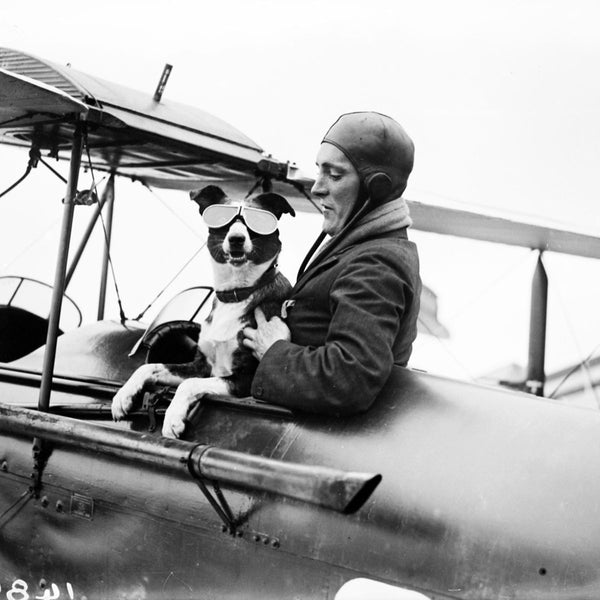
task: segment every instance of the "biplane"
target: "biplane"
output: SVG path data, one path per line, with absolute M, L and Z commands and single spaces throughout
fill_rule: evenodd
M 236 598 L 419 599 L 593 599 L 600 595 L 600 414 L 543 399 L 547 282 L 541 259 L 533 277 L 529 364 L 521 391 L 467 383 L 408 368 L 396 368 L 372 408 L 363 415 L 338 418 L 308 415 L 248 398 L 211 397 L 192 418 L 192 426 L 182 440 L 164 439 L 158 431 L 169 389 L 155 390 L 126 422 L 111 422 L 110 400 L 131 372 L 154 352 L 178 352 L 177 344 L 157 349 L 157 330 L 174 322 L 195 322 L 212 293 L 206 284 L 180 293 L 149 325 L 104 319 L 100 308 L 97 322 L 70 327 L 62 323 L 67 316 L 79 325 L 77 306 L 64 290 L 90 233 L 71 250 L 72 217 L 82 204 L 94 203 L 89 231 L 105 210 L 108 248 L 115 178 L 124 177 L 149 185 L 187 191 L 209 181 L 244 195 L 252 185 L 281 190 L 299 211 L 317 211 L 307 191 L 310 182 L 292 164 L 276 160 L 233 126 L 196 109 L 161 99 L 164 77 L 153 97 L 14 50 L 0 49 L 0 142 L 22 148 L 28 161 L 24 177 L 49 158 L 69 162 L 53 286 L 23 276 L 1 279 L 0 322 L 0 599 Z M 412 202 L 411 209 L 416 229 L 600 259 L 600 239 Z M 82 168 L 108 175 L 104 191 L 77 189 Z M 104 305 L 109 258 L 103 258 L 100 303 Z M 25 297 L 48 297 L 45 309 L 31 308 Z

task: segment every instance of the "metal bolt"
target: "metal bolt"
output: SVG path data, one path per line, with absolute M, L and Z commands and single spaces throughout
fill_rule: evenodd
M 243 537 L 243 532 L 241 530 L 237 530 L 235 533 L 236 536 L 240 538 Z
M 259 542 L 261 539 L 259 535 L 255 534 L 253 537 L 253 539 L 255 542 Z
M 43 589 L 47 587 L 47 582 L 43 577 L 39 582 L 39 586 L 42 590 Z
M 269 539 L 266 535 L 265 538 L 263 540 L 263 544 L 268 545 L 270 540 Z
M 228 531 L 228 527 L 224 524 L 221 527 L 221 531 L 224 532 L 224 533 Z
M 273 548 L 279 548 L 280 546 L 280 542 L 277 540 L 273 540 L 271 544 Z
M 4 460 L 0 465 L 1 470 L 3 471 L 7 471 L 8 469 L 8 464 L 6 460 Z
M 64 511 L 64 505 L 62 501 L 58 500 L 56 503 L 56 511 L 60 513 Z
M 47 496 L 43 496 L 41 499 L 41 504 L 44 508 L 48 506 L 49 504 L 49 500 Z

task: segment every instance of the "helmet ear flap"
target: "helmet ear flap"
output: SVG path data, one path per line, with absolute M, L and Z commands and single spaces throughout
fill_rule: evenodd
M 382 172 L 377 172 L 368 176 L 365 180 L 365 184 L 372 201 L 379 202 L 385 200 L 390 194 L 392 190 L 392 180 L 388 175 Z

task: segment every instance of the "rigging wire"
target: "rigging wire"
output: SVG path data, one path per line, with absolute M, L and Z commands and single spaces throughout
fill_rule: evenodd
M 480 288 L 465 301 L 453 314 L 447 317 L 451 320 L 458 318 L 467 310 L 480 299 L 490 293 L 494 288 L 498 287 L 501 282 L 519 270 L 519 267 L 524 268 L 528 264 L 521 255 L 512 262 L 495 278 L 486 285 Z M 536 252 L 536 249 L 530 249 L 530 252 Z
M 37 162 L 40 158 L 39 150 L 36 146 L 32 146 L 29 152 L 29 160 L 24 174 L 15 182 L 6 189 L 0 193 L 0 199 L 18 186 L 21 182 L 25 180 L 32 170 L 37 164 Z
M 105 222 L 101 211 L 99 214 L 104 236 L 107 252 L 107 256 L 118 304 L 119 309 L 120 321 L 122 325 L 125 325 L 127 318 L 123 308 L 121 297 L 118 286 L 113 263 L 110 251 L 110 242 Z M 95 189 L 97 184 L 96 184 L 93 167 L 90 154 L 88 139 L 86 133 L 85 138 L 85 146 L 90 172 L 92 179 L 92 186 L 91 190 Z
M 551 394 L 547 397 L 551 399 L 555 397 L 556 394 L 566 381 L 579 369 L 588 364 L 600 348 L 600 344 L 597 344 L 584 360 L 579 363 L 575 365 L 567 372 L 563 378 L 559 383 Z
M 117 299 L 117 303 L 119 308 L 120 323 L 124 326 L 127 318 L 123 308 L 121 297 L 118 286 L 113 263 L 110 252 L 109 247 L 110 241 L 108 236 L 108 232 L 106 226 L 102 213 L 100 212 L 99 214 L 104 236 L 107 252 L 108 263 L 109 265 Z
M 202 240 L 203 238 L 196 229 L 195 229 L 169 206 L 148 184 L 142 182 L 142 184 L 163 206 L 167 210 L 190 231 L 197 237 Z
M 3 273 L 21 258 L 31 251 L 30 250 L 43 240 L 50 232 L 57 227 L 61 220 L 61 216 L 58 216 L 44 231 L 22 250 L 19 254 L 14 257 L 7 263 L 1 266 L 0 267 L 0 273 Z
M 5 190 L 0 193 L 0 198 L 1 198 L 7 194 L 12 190 L 18 186 L 29 174 L 31 171 L 32 167 L 28 165 L 28 166 L 25 172 L 16 182 L 11 185 Z
M 419 315 L 418 318 L 418 323 L 423 326 L 432 337 L 435 338 L 441 347 L 456 364 L 456 365 L 462 369 L 469 380 L 475 382 L 476 378 L 466 365 L 464 364 L 452 350 L 449 344 L 432 330 L 427 324 L 423 318 Z
M 205 240 L 202 244 L 177 272 L 140 313 L 132 320 L 137 321 L 142 319 L 146 313 L 164 293 L 179 276 L 196 257 L 204 248 L 208 244 Z M 193 232 L 196 237 L 200 237 L 197 231 L 190 227 L 190 225 L 186 222 L 166 204 L 160 196 L 148 185 L 144 184 L 147 189 L 154 195 L 165 208 L 190 230 Z
M 53 173 L 66 184 L 68 182 L 67 179 L 40 157 L 39 160 L 41 163 Z
M 570 370 L 548 398 L 553 398 L 563 384 L 576 372 L 578 368 L 582 369 L 587 377 L 588 388 L 595 401 L 598 408 L 600 408 L 600 399 L 595 388 L 592 374 L 589 367 L 589 361 L 592 357 L 596 348 L 588 358 L 580 358 L 580 361 Z M 568 312 L 558 284 L 556 281 L 553 285 L 566 323 L 569 329 L 572 338 L 580 357 L 582 357 L 583 353 L 578 341 L 575 331 L 575 328 L 569 318 L 569 312 Z
M 288 182 L 298 191 L 307 198 L 307 199 L 320 214 L 324 212 L 319 205 L 315 202 L 310 194 L 306 190 L 300 182 L 290 181 Z
M 196 257 L 204 248 L 207 242 L 204 242 L 186 262 L 179 270 L 163 288 L 159 292 L 154 298 L 138 316 L 133 319 L 135 321 L 139 321 L 153 305 L 162 295 L 179 276 L 185 269 Z
M 47 236 L 50 231 L 55 228 L 55 227 L 60 220 L 60 216 L 54 221 L 48 227 L 25 248 L 20 253 L 7 263 L 0 267 L 0 273 L 5 272 L 9 267 L 26 254 L 43 239 Z M 0 194 L 0 198 L 8 193 L 16 187 L 28 176 L 32 169 L 36 166 L 38 161 L 44 162 L 41 158 L 39 150 L 36 146 L 32 146 L 29 151 L 29 161 L 24 175 Z

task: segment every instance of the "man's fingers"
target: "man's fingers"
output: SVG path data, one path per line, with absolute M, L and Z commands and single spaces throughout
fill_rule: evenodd
M 258 327 L 267 323 L 267 321 L 263 311 L 260 307 L 256 307 L 254 312 L 256 321 Z
M 256 349 L 255 348 L 255 343 L 253 340 L 246 338 L 242 341 L 242 344 L 252 350 Z
M 256 335 L 256 329 L 249 327 L 245 327 L 243 330 L 243 335 L 247 338 L 253 341 Z

